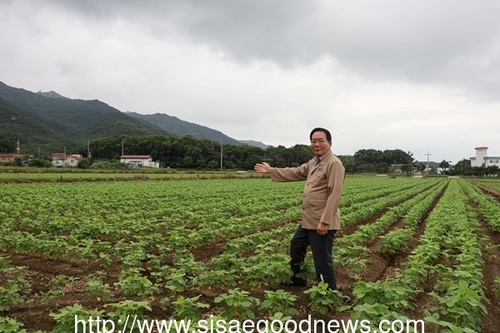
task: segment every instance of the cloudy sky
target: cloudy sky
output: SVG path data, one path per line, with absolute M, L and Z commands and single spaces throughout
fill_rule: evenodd
M 67 97 L 78 99 L 98 99 L 122 111 L 132 111 L 145 114 L 164 113 L 218 130 L 236 139 L 251 139 L 274 145 L 290 146 L 307 143 L 310 130 L 317 126 L 327 127 L 333 132 L 334 152 L 340 155 L 353 154 L 360 149 L 399 149 L 412 152 L 416 160 L 446 160 L 454 162 L 474 156 L 476 146 L 489 146 L 489 156 L 500 156 L 500 1 L 496 0 L 350 0 L 0 0 L 0 80 L 8 85 L 33 91 L 55 91 Z

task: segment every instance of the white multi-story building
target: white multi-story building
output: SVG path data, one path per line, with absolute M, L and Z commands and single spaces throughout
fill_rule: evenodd
M 487 153 L 488 147 L 485 146 L 475 147 L 476 152 L 476 156 L 470 158 L 472 167 L 477 167 L 486 166 L 484 167 L 495 166 L 500 167 L 500 157 L 487 156 Z

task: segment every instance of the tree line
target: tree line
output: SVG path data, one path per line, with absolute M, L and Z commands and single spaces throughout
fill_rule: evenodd
M 78 153 L 85 157 L 78 166 L 84 169 L 91 167 L 113 169 L 127 167 L 119 162 L 121 155 L 151 155 L 154 161 L 158 161 L 162 168 L 205 170 L 218 170 L 222 168 L 232 170 L 252 170 L 255 164 L 264 161 L 275 167 L 296 167 L 314 157 L 309 145 L 298 144 L 289 148 L 282 146 L 263 148 L 243 144 L 239 145 L 227 144 L 191 136 L 156 135 L 144 136 L 129 136 L 121 135 L 93 140 L 79 148 Z M 337 155 L 342 161 L 348 173 L 389 173 L 394 172 L 393 166 L 397 165 L 399 170 L 403 173 L 428 172 L 426 163 L 414 161 L 412 153 L 397 149 L 390 150 L 360 149 L 353 155 Z M 500 170 L 497 166 L 483 167 L 472 167 L 470 161 L 464 159 L 453 166 L 447 161 L 443 161 L 438 165 L 443 174 L 452 175 L 477 176 L 500 176 Z M 28 162 L 28 166 L 39 167 L 52 167 L 50 156 L 41 156 Z M 26 165 L 19 160 L 12 165 Z M 432 174 L 437 170 L 431 170 Z
M 306 162 L 314 157 L 309 145 L 298 144 L 292 147 L 287 148 L 283 146 L 269 147 L 265 149 L 248 145 L 231 145 L 205 139 L 194 138 L 193 136 L 176 136 L 155 135 L 151 136 L 119 136 L 103 138 L 92 141 L 86 146 L 81 148 L 79 153 L 94 160 L 118 160 L 122 154 L 127 155 L 151 155 L 154 161 L 158 161 L 161 167 L 207 170 L 221 169 L 221 156 L 223 169 L 252 170 L 255 164 L 264 161 L 275 167 L 294 167 Z M 413 167 L 414 161 L 412 154 L 398 149 L 381 151 L 373 149 L 364 149 L 356 152 L 354 156 L 346 155 L 338 155 L 345 165 L 347 172 L 353 173 L 366 172 L 389 173 L 391 164 L 401 164 L 409 169 Z

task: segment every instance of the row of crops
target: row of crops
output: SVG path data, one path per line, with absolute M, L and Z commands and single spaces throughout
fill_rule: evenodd
M 488 313 L 488 305 L 500 299 L 500 277 L 494 275 L 494 282 L 487 285 L 483 276 L 485 258 L 498 269 L 500 252 L 490 237 L 500 233 L 500 205 L 497 199 L 464 179 L 423 178 L 347 177 L 341 206 L 343 229 L 336 240 L 334 254 L 340 290 L 328 291 L 323 283 L 311 283 L 302 291 L 279 286 L 289 279 L 288 243 L 300 220 L 303 183 L 273 183 L 268 178 L 78 182 L 0 183 L 0 332 L 73 332 L 75 315 L 109 318 L 118 321 L 132 315 L 142 318 L 175 319 L 252 319 L 269 318 L 275 320 L 301 319 L 311 313 L 327 318 L 369 319 L 374 325 L 382 320 L 423 319 L 438 332 L 477 332 Z M 387 260 L 387 265 L 399 258 L 391 274 L 371 274 L 375 255 Z M 304 274 L 311 282 L 316 275 L 309 255 L 305 264 Z M 494 290 L 486 296 L 485 288 Z M 498 183 L 490 181 L 493 190 Z
M 246 172 L 227 172 L 227 173 L 203 171 L 194 171 L 190 172 L 165 169 L 159 169 L 155 170 L 149 169 L 141 169 L 137 171 L 121 171 L 111 170 L 107 172 L 100 171 L 89 171 L 74 169 L 64 169 L 60 171 L 55 169 L 48 173 L 38 172 L 20 172 L 16 169 L 14 170 L 2 168 L 0 171 L 0 183 L 48 182 L 64 182 L 87 181 L 105 181 L 128 180 L 154 180 L 199 179 L 219 179 L 224 177 L 229 178 L 262 178 L 258 174 Z

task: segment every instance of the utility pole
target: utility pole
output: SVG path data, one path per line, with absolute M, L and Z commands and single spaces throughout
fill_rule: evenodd
M 221 138 L 220 143 L 221 141 L 220 156 L 220 169 L 222 172 L 223 168 L 223 142 Z
M 425 154 L 427 157 L 427 167 L 429 173 L 430 170 L 430 163 L 429 156 L 431 156 L 431 155 L 428 150 L 427 154 Z

